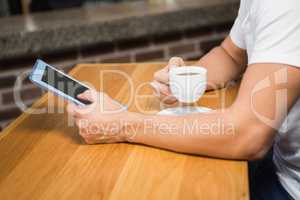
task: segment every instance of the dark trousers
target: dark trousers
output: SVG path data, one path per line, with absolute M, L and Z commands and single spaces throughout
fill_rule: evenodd
M 280 183 L 276 174 L 276 169 L 273 162 L 272 158 L 273 154 L 271 150 L 263 160 L 249 162 L 249 167 L 250 189 L 250 194 L 251 200 L 289 200 L 294 199 L 290 197 L 290 196 Z

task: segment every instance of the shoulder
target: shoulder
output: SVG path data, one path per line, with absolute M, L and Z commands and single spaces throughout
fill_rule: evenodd
M 253 3 L 253 7 L 252 8 L 257 15 L 261 18 L 266 19 L 272 19 L 280 17 L 283 19 L 286 17 L 299 17 L 300 15 L 300 11 L 299 13 L 300 7 L 300 1 L 298 0 L 258 0 Z M 297 19 L 298 18 L 294 19 L 297 20 Z
M 280 63 L 300 67 L 300 58 L 299 60 L 300 48 L 299 43 L 294 41 L 299 41 L 300 37 L 300 0 L 260 0 L 256 10 L 257 12 L 253 18 L 254 26 L 254 39 L 255 44 L 252 50 L 250 60 L 249 58 L 249 63 Z M 254 0 L 252 1 L 258 3 L 258 1 Z M 251 8 L 254 9 L 254 6 Z
M 300 0 L 258 0 L 256 1 L 254 0 L 251 10 L 254 21 L 256 28 L 256 34 L 266 30 L 273 31 L 283 34 L 283 32 L 289 32 L 293 29 L 294 30 L 299 31 L 300 23 Z

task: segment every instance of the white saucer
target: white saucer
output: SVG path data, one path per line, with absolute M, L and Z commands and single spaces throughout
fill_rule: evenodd
M 207 113 L 213 111 L 211 108 L 205 107 L 196 107 L 184 106 L 186 107 L 181 107 L 169 108 L 161 111 L 156 114 L 161 115 L 185 115 L 195 113 Z

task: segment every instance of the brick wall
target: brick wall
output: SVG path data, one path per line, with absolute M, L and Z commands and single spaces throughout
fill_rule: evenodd
M 232 21 L 227 23 L 205 27 L 201 27 L 163 35 L 158 35 L 145 38 L 138 38 L 133 40 L 123 41 L 118 41 L 114 43 L 98 44 L 73 50 L 66 50 L 50 54 L 44 55 L 25 56 L 21 58 L 16 58 L 0 60 L 0 130 L 4 128 L 8 124 L 22 113 L 15 104 L 12 89 L 15 83 L 16 77 L 21 73 L 31 68 L 36 58 L 41 58 L 50 64 L 60 68 L 65 71 L 69 71 L 76 63 L 112 63 L 135 62 L 160 61 L 166 61 L 173 56 L 180 56 L 187 60 L 198 60 L 202 55 L 221 42 L 228 33 L 231 27 Z M 42 91 L 27 80 L 26 80 L 22 88 L 21 96 L 26 104 L 30 105 L 42 95 Z

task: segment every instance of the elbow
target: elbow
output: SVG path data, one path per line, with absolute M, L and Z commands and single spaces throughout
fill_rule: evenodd
M 260 160 L 264 158 L 267 153 L 269 149 L 267 148 L 261 147 L 258 149 L 250 149 L 245 151 L 247 152 L 243 152 L 242 157 L 245 160 L 252 161 L 256 160 Z
M 256 126 L 252 124 L 253 125 L 248 125 L 248 128 L 244 129 L 243 131 L 238 133 L 239 135 L 237 144 L 235 150 L 235 157 L 242 160 L 248 160 L 250 161 L 263 159 L 271 147 L 273 142 L 274 135 L 274 131 L 271 130 L 267 128 L 259 126 Z

